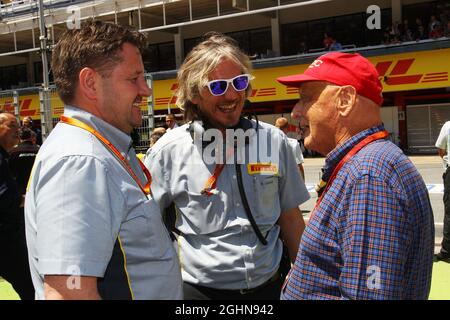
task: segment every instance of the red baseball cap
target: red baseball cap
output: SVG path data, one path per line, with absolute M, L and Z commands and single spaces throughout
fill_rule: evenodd
M 379 79 L 379 75 L 376 69 L 371 62 L 359 54 L 353 54 L 338 52 L 334 52 L 323 55 L 314 61 L 303 74 L 288 76 L 277 78 L 277 81 L 287 86 L 298 87 L 301 83 L 309 81 L 326 81 L 340 86 L 351 85 L 355 88 L 357 93 L 375 102 L 376 104 L 381 105 L 383 101 L 382 94 L 382 85 Z

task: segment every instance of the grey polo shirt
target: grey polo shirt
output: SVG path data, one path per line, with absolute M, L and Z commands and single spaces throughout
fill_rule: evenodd
M 78 275 L 98 277 L 99 294 L 105 299 L 182 299 L 182 292 L 180 266 L 175 252 L 161 218 L 159 207 L 152 198 L 146 197 L 134 180 L 107 148 L 91 133 L 68 124 L 58 123 L 39 151 L 31 177 L 25 203 L 26 229 L 30 266 L 37 299 L 44 299 L 43 285 L 44 275 Z M 66 106 L 64 114 L 82 121 L 91 126 L 109 140 L 128 161 L 143 185 L 146 180 L 132 147 L 130 136 L 89 113 L 73 107 Z M 76 277 L 72 277 L 69 286 L 76 287 Z
M 152 148 L 149 156 L 144 160 L 152 175 L 152 192 L 156 201 L 165 209 L 173 201 L 178 211 L 176 226 L 181 232 L 178 241 L 183 280 L 187 282 L 220 289 L 241 289 L 257 287 L 267 281 L 277 271 L 282 253 L 282 244 L 279 238 L 280 227 L 276 224 L 281 213 L 298 206 L 310 197 L 301 177 L 295 160 L 284 133 L 270 125 L 259 122 L 261 136 L 263 131 L 278 142 L 279 148 L 272 150 L 278 154 L 278 174 L 251 174 L 246 164 L 241 164 L 244 189 L 255 220 L 268 243 L 264 245 L 259 241 L 247 217 L 238 187 L 235 164 L 226 164 L 217 182 L 216 193 L 209 197 L 200 193 L 205 183 L 214 171 L 215 164 L 207 164 L 203 160 L 201 147 L 194 143 L 188 123 L 165 134 Z M 246 152 L 256 144 L 258 133 L 249 138 L 249 143 L 245 145 Z M 252 120 L 251 125 L 256 129 L 256 124 Z

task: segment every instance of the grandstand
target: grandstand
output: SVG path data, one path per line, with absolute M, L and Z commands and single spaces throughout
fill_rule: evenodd
M 274 79 L 279 76 L 301 72 L 317 57 L 327 51 L 325 33 L 340 42 L 344 51 L 361 53 L 372 61 L 379 71 L 384 88 L 383 120 L 394 142 L 410 153 L 435 152 L 434 143 L 443 123 L 450 118 L 450 23 L 450 1 L 398 0 L 315 0 L 294 1 L 290 0 L 170 0 L 163 1 L 147 0 L 42 0 L 49 48 L 69 25 L 73 24 L 73 18 L 87 19 L 94 18 L 133 26 L 149 35 L 149 45 L 143 57 L 149 81 L 153 89 L 153 97 L 142 105 L 146 121 L 141 133 L 144 148 L 150 126 L 163 123 L 162 117 L 169 112 L 179 116 L 181 112 L 175 107 L 176 70 L 185 56 L 206 31 L 214 30 L 225 33 L 236 39 L 253 60 L 255 79 L 252 83 L 251 109 L 262 119 L 271 122 L 280 114 L 287 116 L 298 98 L 297 90 L 279 85 Z M 0 78 L 0 108 L 14 111 L 21 116 L 30 115 L 36 120 L 40 119 L 41 102 L 37 93 L 43 81 L 39 39 L 39 8 L 37 0 L 4 1 L 0 8 Z M 55 121 L 62 112 L 62 104 L 54 93 L 51 99 L 52 114 Z M 368 20 L 380 20 L 380 25 L 368 27 Z M 367 11 L 375 5 L 380 11 Z

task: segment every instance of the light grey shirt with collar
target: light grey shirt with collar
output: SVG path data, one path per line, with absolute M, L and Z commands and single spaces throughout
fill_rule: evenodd
M 30 266 L 37 299 L 44 299 L 43 285 L 44 275 L 77 275 L 98 277 L 99 292 L 104 299 L 182 299 L 182 283 L 179 262 L 161 218 L 159 207 L 151 197 L 145 196 L 138 185 L 110 151 L 92 134 L 82 129 L 59 122 L 42 146 L 37 157 L 31 176 L 25 204 L 26 229 Z M 80 120 L 93 128 L 110 141 L 127 160 L 138 178 L 144 186 L 147 180 L 139 165 L 132 143 L 131 137 L 97 117 L 78 108 L 66 106 L 64 115 Z
M 163 135 L 152 148 L 144 163 L 149 169 L 152 175 L 152 193 L 162 209 L 174 202 L 178 212 L 176 227 L 182 234 L 178 237 L 179 255 L 184 281 L 217 289 L 249 289 L 254 288 L 268 281 L 278 269 L 282 253 L 282 244 L 279 238 L 280 229 L 277 222 L 282 213 L 299 205 L 309 199 L 309 194 L 301 177 L 286 136 L 279 129 L 259 121 L 259 129 L 278 141 L 278 174 L 249 174 L 247 165 L 242 164 L 241 169 L 245 193 L 257 224 L 269 244 L 264 245 L 259 241 L 247 217 L 237 183 L 236 168 L 234 164 L 227 164 L 218 178 L 216 192 L 212 196 L 201 195 L 201 190 L 214 170 L 216 164 L 206 164 L 203 160 L 199 146 L 194 143 L 188 123 Z M 254 134 L 245 148 L 246 151 L 257 142 Z M 256 129 L 256 123 L 252 120 L 252 126 Z

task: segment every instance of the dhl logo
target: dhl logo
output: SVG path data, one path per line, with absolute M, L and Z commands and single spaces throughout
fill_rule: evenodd
M 31 98 L 26 98 L 28 99 L 19 100 L 19 104 L 20 116 L 22 117 L 39 115 L 38 110 L 34 109 L 30 109 L 33 99 Z M 14 113 L 14 104 L 13 100 L 7 100 L 2 104 L 4 105 L 0 105 L 0 110 L 12 113 Z
M 155 98 L 155 105 L 164 105 L 175 104 L 176 100 L 176 96 L 173 96 L 171 97 Z
M 286 94 L 294 94 L 298 95 L 299 93 L 299 88 L 295 87 L 286 87 Z
M 155 96 L 155 106 L 168 105 L 175 104 L 176 102 L 177 97 L 174 94 L 178 87 L 178 83 L 172 83 L 170 87 L 170 91 L 172 92 L 172 96 L 170 97 L 166 97 L 156 98 Z
M 253 89 L 253 91 L 251 97 L 258 97 L 275 96 L 277 93 L 277 91 L 275 87 L 268 87 L 270 88 Z
M 406 59 L 400 60 L 396 63 L 393 61 L 388 61 L 378 62 L 375 66 L 378 72 L 380 77 L 384 80 L 386 84 L 391 86 L 400 85 L 435 82 L 448 81 L 448 72 L 422 73 L 418 74 L 408 75 L 407 74 L 413 64 L 415 60 L 414 58 L 410 59 Z M 394 64 L 390 73 L 388 73 L 389 70 L 393 64 Z

